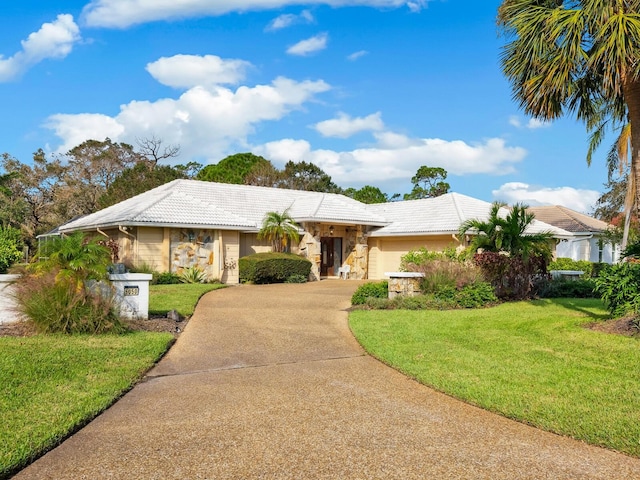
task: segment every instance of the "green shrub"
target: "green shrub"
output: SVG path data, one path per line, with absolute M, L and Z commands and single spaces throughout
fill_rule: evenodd
M 535 293 L 541 298 L 598 298 L 599 296 L 595 291 L 595 281 L 591 278 L 575 280 L 569 280 L 560 278 L 556 279 L 552 279 L 544 278 L 535 283 Z
M 22 244 L 19 230 L 9 227 L 0 227 L 0 274 L 4 274 L 12 265 L 20 260 L 22 256 L 21 249 Z
M 581 260 L 577 261 L 570 258 L 561 257 L 551 262 L 548 267 L 548 271 L 555 270 L 563 270 L 584 271 L 582 278 L 589 278 L 593 276 L 594 265 L 591 261 Z
M 304 258 L 294 254 L 270 252 L 254 254 L 239 259 L 239 267 L 240 281 L 244 283 L 250 282 L 258 284 L 277 283 L 282 283 L 292 276 L 296 274 L 308 279 L 311 269 L 311 262 Z
M 16 283 L 15 294 L 19 311 L 33 321 L 38 331 L 42 333 L 60 333 L 71 334 L 80 333 L 97 334 L 111 332 L 120 332 L 125 330 L 119 319 L 111 292 L 107 296 L 102 288 L 90 289 L 85 286 L 81 287 L 72 279 L 60 276 L 60 270 L 52 270 L 42 274 L 25 275 Z
M 164 285 L 173 284 L 177 284 L 182 283 L 178 274 L 170 272 L 155 272 L 151 275 L 153 275 L 152 284 Z
M 456 290 L 452 298 L 452 301 L 455 306 L 461 308 L 477 308 L 489 305 L 494 304 L 498 301 L 494 289 L 491 284 L 484 282 L 476 282 L 464 286 L 461 288 Z M 437 293 L 435 297 L 440 297 Z
M 298 274 L 293 274 L 286 279 L 284 283 L 296 284 L 305 283 L 308 281 L 308 277 Z
M 425 247 L 420 247 L 422 248 L 411 250 L 401 257 L 400 271 L 420 271 L 415 268 L 419 268 L 426 263 L 434 261 L 450 261 L 463 262 L 466 260 L 466 256 L 465 252 L 458 253 L 455 247 L 450 247 L 440 251 L 433 251 L 429 250 Z
M 361 305 L 365 304 L 368 298 L 380 298 L 384 299 L 388 298 L 388 282 L 387 280 L 379 282 L 369 282 L 359 286 L 352 296 L 351 301 L 352 305 Z
M 206 275 L 199 266 L 190 266 L 182 269 L 178 276 L 181 283 L 195 284 L 198 283 L 204 283 L 206 279 Z
M 620 317 L 630 313 L 636 315 L 640 313 L 640 264 L 636 263 L 620 263 L 622 264 L 610 265 L 601 270 L 599 277 L 595 279 L 596 291 L 601 297 L 605 305 L 613 317 Z

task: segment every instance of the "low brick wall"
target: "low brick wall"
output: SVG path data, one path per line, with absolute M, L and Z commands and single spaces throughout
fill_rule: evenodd
M 388 292 L 389 300 L 399 295 L 404 296 L 413 296 L 421 294 L 420 284 L 425 274 L 414 272 L 385 272 L 385 276 L 389 277 L 388 286 Z
M 16 281 L 19 277 L 19 275 L 12 275 L 2 274 L 0 277 L 0 324 L 12 323 L 19 320 L 19 316 L 14 312 L 15 302 L 12 295 L 13 291 L 12 283 Z

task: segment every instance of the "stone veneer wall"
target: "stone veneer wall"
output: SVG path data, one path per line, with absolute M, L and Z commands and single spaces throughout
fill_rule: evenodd
M 220 278 L 220 271 L 218 267 L 216 255 L 216 238 L 214 230 L 178 229 L 171 229 L 170 236 L 171 266 L 171 272 L 179 274 L 184 268 L 198 266 L 206 275 L 208 279 Z M 189 239 L 191 234 L 192 240 Z
M 349 279 L 366 279 L 368 272 L 368 248 L 366 235 L 368 230 L 366 226 L 359 225 L 336 228 L 336 237 L 342 238 L 343 242 L 343 260 L 342 265 L 349 265 L 351 268 Z M 303 226 L 305 233 L 300 240 L 298 247 L 299 253 L 311 261 L 312 265 L 310 280 L 320 280 L 321 252 L 321 238 L 328 229 L 328 225 L 316 223 L 305 223 Z

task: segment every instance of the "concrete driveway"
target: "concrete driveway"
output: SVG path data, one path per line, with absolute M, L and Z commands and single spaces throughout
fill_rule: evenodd
M 188 326 L 166 357 L 129 394 L 79 432 L 16 476 L 20 479 L 462 479 L 640 479 L 640 460 L 525 426 L 455 400 L 416 383 L 366 355 L 348 331 L 346 308 L 358 282 L 328 280 L 317 283 L 294 285 L 239 286 L 212 292 L 203 298 Z

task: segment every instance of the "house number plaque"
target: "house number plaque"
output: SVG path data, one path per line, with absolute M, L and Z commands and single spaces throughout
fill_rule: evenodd
M 139 287 L 137 286 L 124 286 L 124 296 L 138 296 L 139 294 Z

